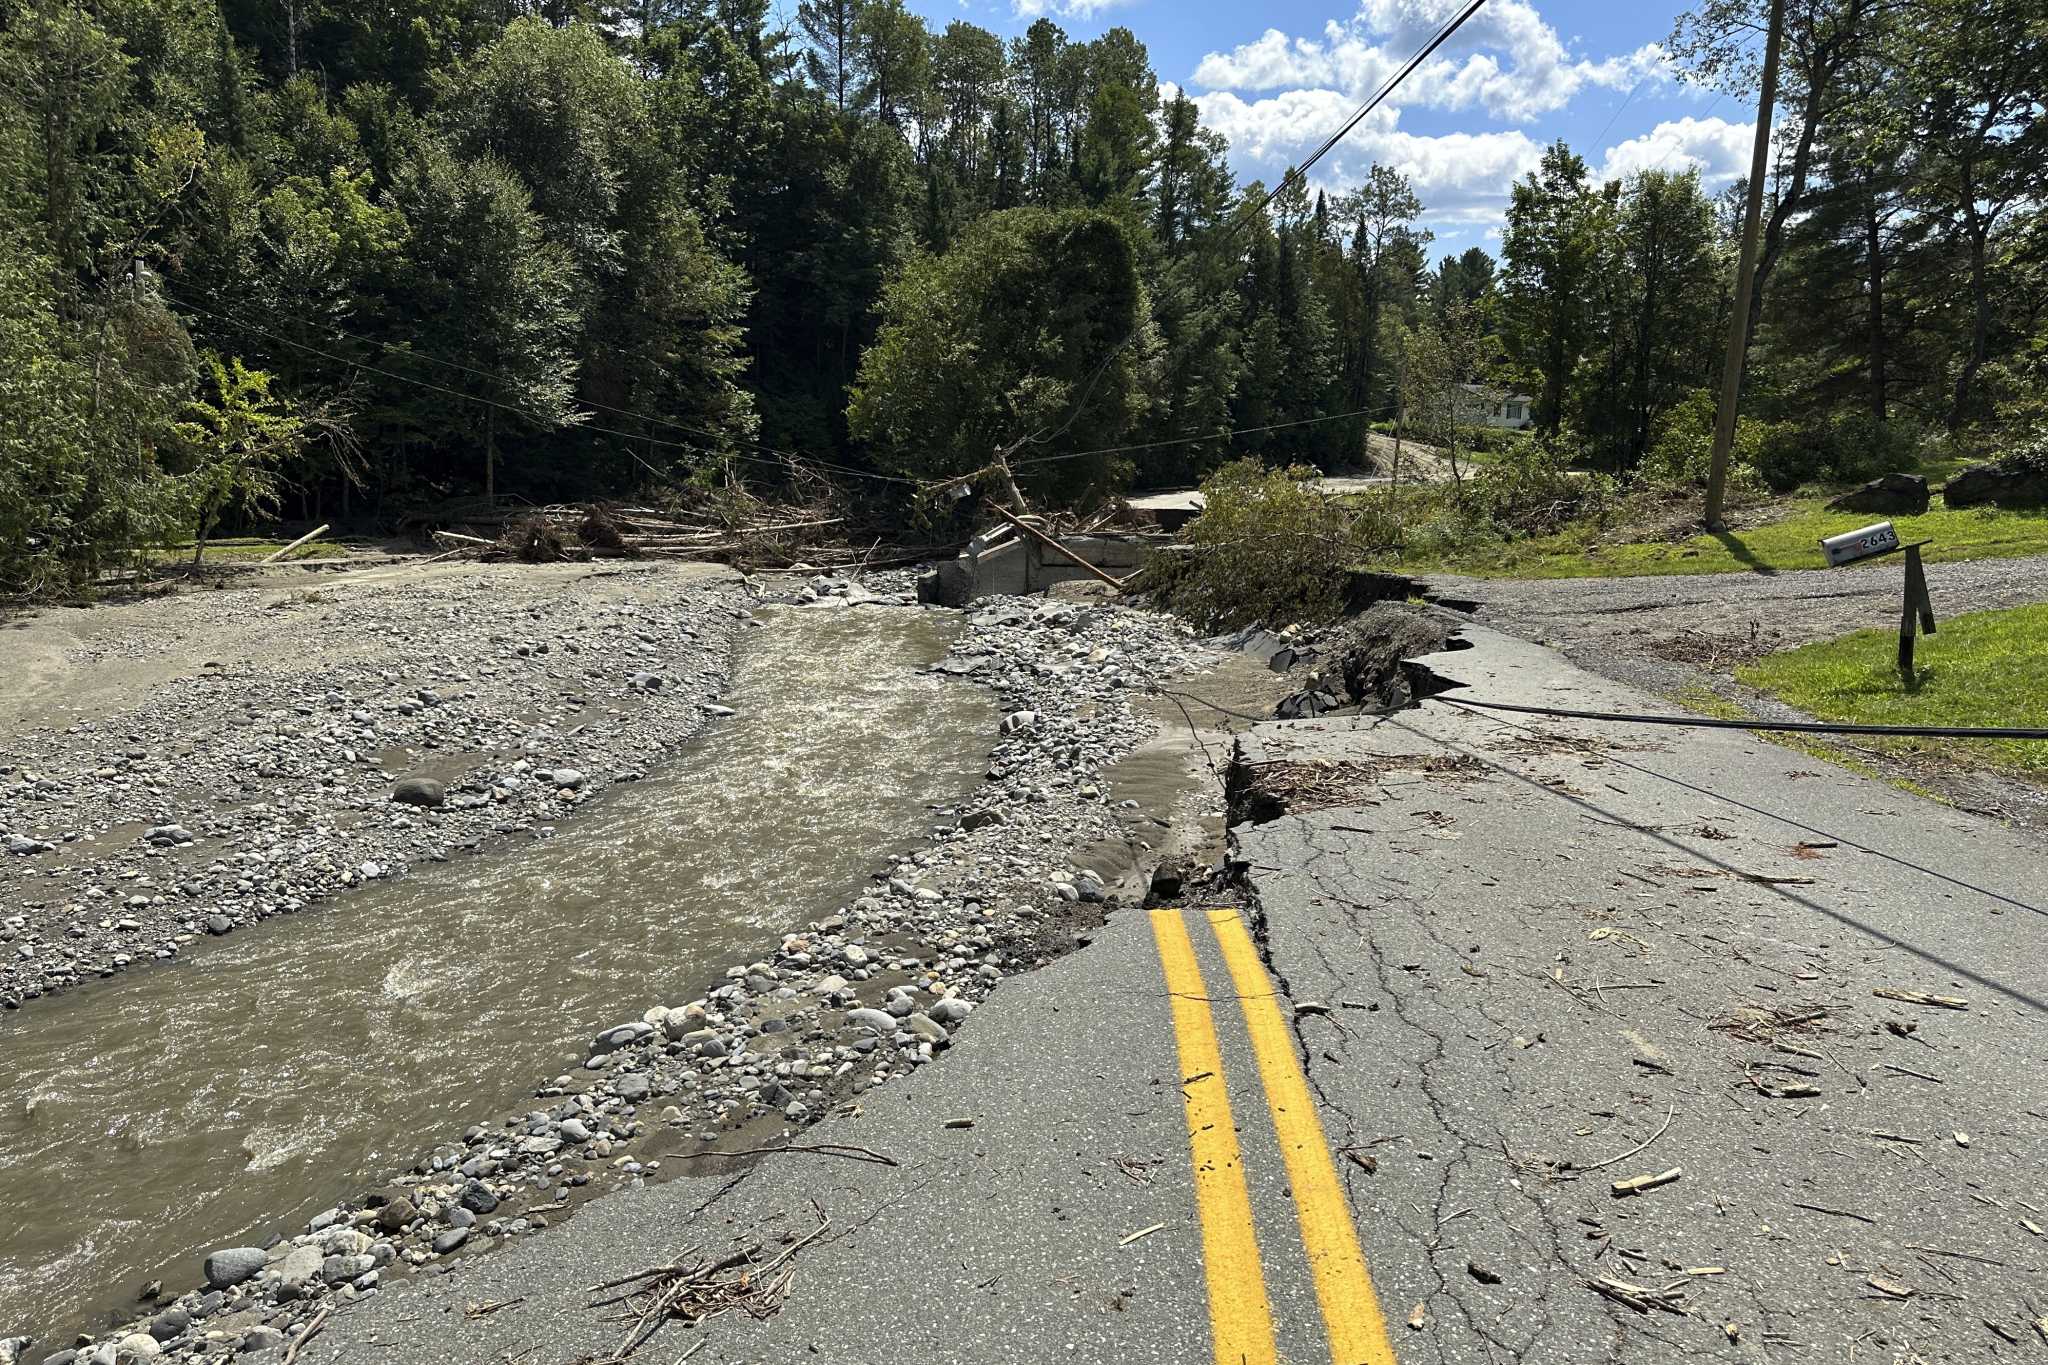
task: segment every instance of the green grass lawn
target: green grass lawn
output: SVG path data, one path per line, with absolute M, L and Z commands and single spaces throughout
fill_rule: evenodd
M 1908 692 L 1896 670 L 1897 631 L 1868 630 L 1778 653 L 1738 670 L 1737 678 L 1821 719 L 1859 723 L 1979 726 L 2040 726 L 2048 722 L 2048 604 L 1969 614 L 1939 623 L 1938 633 L 1920 640 L 1916 656 L 1918 686 Z M 1977 763 L 2048 781 L 2048 741 L 1875 740 L 1881 747 L 1942 757 L 1973 754 Z
M 1818 540 L 1882 517 L 1826 511 L 1824 496 L 1786 499 L 1784 517 L 1750 529 L 1699 535 L 1683 541 L 1603 544 L 1594 528 L 1578 528 L 1549 536 L 1487 546 L 1473 554 L 1408 560 L 1403 567 L 1457 571 L 1485 577 L 1552 578 L 1771 572 L 1825 567 Z M 1892 517 L 1903 541 L 1932 540 L 1923 557 L 1930 562 L 2048 553 L 2048 510 L 1948 509 L 1937 503 L 1925 515 Z

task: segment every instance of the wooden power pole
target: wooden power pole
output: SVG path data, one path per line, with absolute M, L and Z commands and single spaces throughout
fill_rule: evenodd
M 1703 522 L 1710 531 L 1722 529 L 1727 470 L 1736 428 L 1740 388 L 1745 363 L 1747 335 L 1765 180 L 1768 172 L 1769 151 L 1783 23 L 1784 0 L 1772 0 L 1733 304 L 1714 434 Z

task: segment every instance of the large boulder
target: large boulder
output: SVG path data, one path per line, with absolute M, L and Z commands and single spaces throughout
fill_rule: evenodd
M 1951 507 L 1991 504 L 2009 507 L 2029 507 L 2048 506 L 2048 454 L 2032 453 L 1962 470 L 1948 481 L 1943 490 L 1945 502 Z
M 1912 515 L 1926 512 L 1929 504 L 1929 488 L 1925 476 L 1900 473 L 1884 475 L 1834 499 L 1827 504 L 1829 510 L 1895 515 Z

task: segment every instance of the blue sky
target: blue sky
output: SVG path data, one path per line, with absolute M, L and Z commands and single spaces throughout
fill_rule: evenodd
M 1497 253 L 1500 218 L 1512 180 L 1532 168 L 1544 145 L 1563 136 L 1598 174 L 1616 176 L 1644 168 L 1700 168 L 1709 193 L 1731 183 L 1747 162 L 1753 111 L 1675 80 L 1661 48 L 1684 6 L 1671 0 L 1492 0 L 1311 174 L 1319 187 L 1337 191 L 1355 185 L 1375 159 L 1407 173 L 1423 201 L 1438 255 L 1477 244 Z M 1205 122 L 1228 136 L 1239 180 L 1272 180 L 1331 132 L 1421 45 L 1462 0 L 1283 0 L 1258 5 L 1216 0 L 908 0 L 937 28 L 958 17 L 1007 35 L 1020 33 L 1042 13 L 1082 40 L 1121 24 L 1145 42 L 1161 82 L 1183 88 L 1201 105 Z

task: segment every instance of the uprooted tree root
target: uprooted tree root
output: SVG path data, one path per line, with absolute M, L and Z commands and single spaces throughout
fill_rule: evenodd
M 610 505 L 600 503 L 588 506 L 576 529 L 578 537 L 585 546 L 625 554 L 633 553 L 620 520 Z
M 592 1301 L 590 1308 L 618 1306 L 624 1310 L 612 1320 L 632 1323 L 620 1345 L 610 1356 L 588 1359 L 584 1365 L 621 1365 L 671 1320 L 693 1327 L 723 1313 L 737 1311 L 762 1321 L 779 1311 L 795 1273 L 790 1261 L 798 1251 L 817 1240 L 830 1225 L 830 1219 L 814 1204 L 819 1224 L 766 1261 L 755 1261 L 763 1249 L 760 1243 L 717 1259 L 705 1259 L 693 1247 L 674 1262 L 590 1287 L 593 1294 L 621 1291 Z
M 495 548 L 514 559 L 526 563 L 557 563 L 572 558 L 570 546 L 553 523 L 542 516 L 527 516 L 508 523 L 497 540 Z

